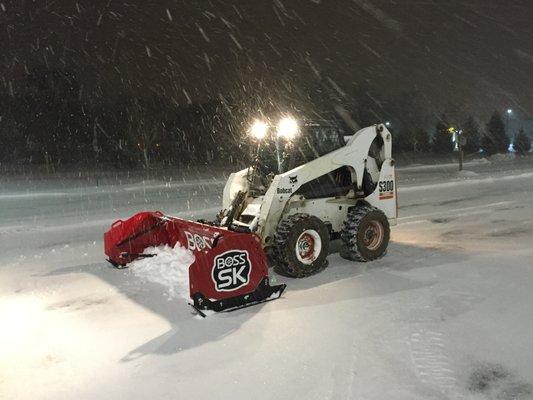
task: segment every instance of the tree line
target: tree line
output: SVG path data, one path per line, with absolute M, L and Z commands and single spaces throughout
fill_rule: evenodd
M 405 132 L 400 137 L 400 149 L 407 150 L 440 153 L 452 153 L 457 147 L 452 133 L 460 132 L 464 140 L 463 151 L 468 154 L 481 153 L 485 155 L 491 155 L 499 153 L 507 153 L 512 142 L 515 153 L 523 155 L 531 151 L 531 140 L 522 127 L 514 136 L 509 136 L 500 112 L 495 110 L 483 129 L 473 117 L 469 116 L 461 123 L 450 123 L 446 115 L 441 115 L 435 127 L 433 136 L 427 131 L 422 129 L 415 133 Z
M 248 160 L 251 145 L 246 139 L 246 129 L 252 115 L 257 115 L 262 111 L 268 114 L 267 105 L 273 101 L 243 106 L 244 100 L 219 98 L 199 103 L 179 104 L 171 98 L 153 94 L 141 98 L 118 94 L 115 98 L 85 97 L 83 85 L 72 71 L 37 67 L 30 71 L 15 91 L 9 84 L 0 88 L 0 164 L 93 165 L 108 165 L 120 168 L 142 167 L 149 168 L 153 166 L 242 162 Z M 298 117 L 333 120 L 346 126 L 346 116 L 362 126 L 388 121 L 395 136 L 395 151 L 448 153 L 454 150 L 450 126 L 461 129 L 466 140 L 465 151 L 472 154 L 481 151 L 487 154 L 506 152 L 511 139 L 500 114 L 495 112 L 485 126 L 481 127 L 472 116 L 466 117 L 464 121 L 451 121 L 445 113 L 436 118 L 427 108 L 427 99 L 415 91 L 401 93 L 389 99 L 383 99 L 370 88 L 362 86 L 353 87 L 350 93 L 344 93 L 329 80 L 325 79 L 304 93 L 290 93 L 291 100 L 277 109 L 289 110 Z M 530 150 L 531 144 L 528 136 L 522 131 L 513 136 L 516 151 L 524 153 Z M 339 106 L 346 110 L 344 117 L 337 112 Z M 427 128 L 436 121 L 434 129 Z
M 516 153 L 525 154 L 531 150 L 531 140 L 523 128 L 516 132 L 509 132 L 499 111 L 495 110 L 488 121 L 481 125 L 474 117 L 458 110 L 457 107 L 449 106 L 449 111 L 434 116 L 434 110 L 429 108 L 430 100 L 418 91 L 407 91 L 391 97 L 382 97 L 379 92 L 367 86 L 358 86 L 349 96 L 344 93 L 335 93 L 327 83 L 323 83 L 318 90 L 321 96 L 342 104 L 348 109 L 354 110 L 353 116 L 361 126 L 366 126 L 387 121 L 391 124 L 389 128 L 395 135 L 395 152 L 424 153 L 452 153 L 456 148 L 453 132 L 460 132 L 465 140 L 463 151 L 468 154 L 481 153 L 488 155 L 508 152 L 511 142 Z
M 119 96 L 115 98 L 94 98 L 86 100 L 82 97 L 83 88 L 73 72 L 40 68 L 32 71 L 16 94 L 10 94 L 8 90 L 0 91 L 0 163 L 65 165 L 74 164 L 88 165 L 103 164 L 126 168 L 140 165 L 149 169 L 154 163 L 173 165 L 211 161 L 215 158 L 232 163 L 232 154 L 238 154 L 239 141 L 232 135 L 237 129 L 228 129 L 227 109 L 217 101 L 176 106 L 162 97 L 154 95 L 138 98 Z

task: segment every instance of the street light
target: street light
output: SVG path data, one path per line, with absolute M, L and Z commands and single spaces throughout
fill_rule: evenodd
M 386 123 L 385 121 L 385 126 L 388 127 L 392 126 L 391 125 L 391 124 L 388 120 Z
M 506 126 L 504 127 L 508 130 L 510 130 L 510 123 L 511 117 L 513 113 L 513 110 L 509 108 L 507 110 Z
M 452 135 L 452 139 L 457 147 L 459 158 L 459 171 L 462 171 L 463 167 L 463 159 L 464 155 L 463 151 L 463 147 L 466 143 L 466 141 L 464 137 L 463 138 L 463 133 L 462 129 L 457 128 L 453 126 L 450 126 L 447 130 L 448 133 Z

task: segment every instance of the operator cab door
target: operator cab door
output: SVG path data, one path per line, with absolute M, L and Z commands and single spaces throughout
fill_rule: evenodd
M 317 124 L 309 123 L 303 127 L 301 134 L 291 155 L 289 167 L 292 169 L 316 159 L 342 147 L 345 145 L 344 137 L 344 133 L 338 126 L 331 124 Z M 352 183 L 350 171 L 344 166 L 339 169 L 323 175 L 312 181 L 305 183 L 298 189 L 297 194 L 303 195 L 307 199 L 314 199 L 321 198 L 345 196 L 351 188 Z

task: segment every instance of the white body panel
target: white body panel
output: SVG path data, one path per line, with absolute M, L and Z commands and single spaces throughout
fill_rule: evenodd
M 254 218 L 254 222 L 250 228 L 261 236 L 265 246 L 269 245 L 280 220 L 284 216 L 301 212 L 314 215 L 331 225 L 332 232 L 339 232 L 350 206 L 355 206 L 359 201 L 364 201 L 382 210 L 388 218 L 391 225 L 396 225 L 397 211 L 394 162 L 392 158 L 392 136 L 384 125 L 377 125 L 362 129 L 349 138 L 345 146 L 284 173 L 275 176 L 264 196 L 257 198 L 248 198 L 246 207 L 242 215 L 246 215 L 248 221 Z M 304 184 L 345 166 L 351 171 L 354 188 L 345 196 L 314 199 L 307 199 L 295 192 Z M 227 210 L 238 190 L 248 190 L 245 169 L 230 176 L 224 190 L 223 207 Z M 365 167 L 376 186 L 373 192 L 365 196 L 361 196 Z M 369 155 L 370 147 L 378 134 L 382 137 L 382 145 L 379 149 L 379 154 L 373 154 L 379 161 Z

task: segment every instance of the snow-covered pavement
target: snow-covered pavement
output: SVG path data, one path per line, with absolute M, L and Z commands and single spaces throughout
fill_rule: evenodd
M 130 270 L 114 270 L 103 260 L 102 235 L 112 221 L 146 208 L 189 218 L 211 217 L 218 209 L 223 182 L 219 179 L 170 184 L 155 181 L 137 185 L 0 190 L 0 399 L 257 399 L 532 399 L 533 395 L 533 168 L 530 163 L 478 163 L 467 164 L 468 171 L 458 175 L 451 166 L 428 168 L 423 166 L 400 169 L 400 224 L 393 229 L 389 253 L 380 261 L 364 264 L 347 262 L 332 252 L 328 269 L 310 278 L 295 280 L 273 274 L 273 280 L 289 284 L 282 299 L 262 305 L 198 320 L 182 299 L 171 299 L 160 284 L 143 281 Z

